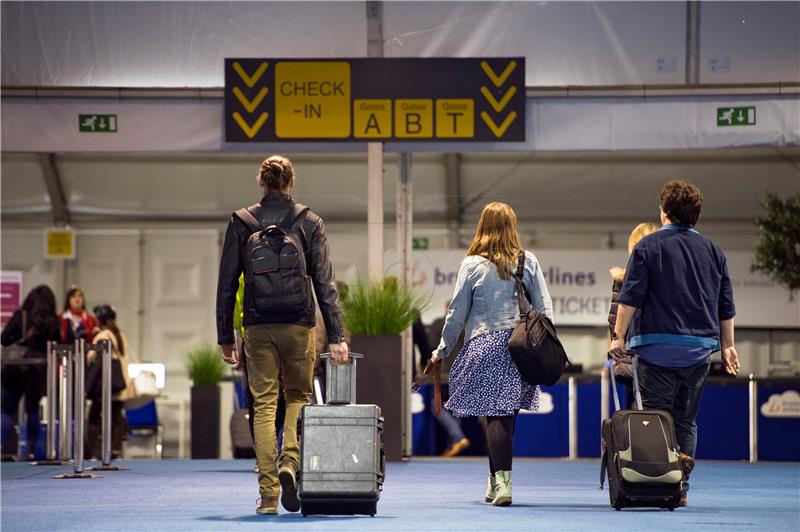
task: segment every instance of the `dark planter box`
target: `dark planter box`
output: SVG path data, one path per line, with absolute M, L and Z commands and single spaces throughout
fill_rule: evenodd
M 352 335 L 350 350 L 363 354 L 365 358 L 358 360 L 357 369 L 356 402 L 360 404 L 375 404 L 379 406 L 385 421 L 383 439 L 386 452 L 386 460 L 399 462 L 402 458 L 402 402 L 405 396 L 402 389 L 402 364 L 401 339 L 400 335 L 384 336 L 362 336 Z
M 219 459 L 220 443 L 219 433 L 220 421 L 220 391 L 218 385 L 204 385 L 200 386 L 192 386 L 191 391 L 191 458 L 196 459 L 204 458 Z

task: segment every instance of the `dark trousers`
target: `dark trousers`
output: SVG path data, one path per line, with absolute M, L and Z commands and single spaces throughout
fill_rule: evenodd
M 669 412 L 674 419 L 677 442 L 681 452 L 694 457 L 697 444 L 697 432 L 696 417 L 699 409 L 702 392 L 708 376 L 710 365 L 710 356 L 703 361 L 690 367 L 666 367 L 654 365 L 639 358 L 638 375 L 643 405 L 645 409 L 657 409 Z
M 39 440 L 39 401 L 42 397 L 42 393 L 37 390 L 20 387 L 3 388 L 2 398 L 3 404 L 2 432 L 3 454 L 17 454 L 17 450 L 10 446 L 11 442 L 17 440 L 13 436 L 15 421 L 20 398 L 25 395 L 25 413 L 28 419 L 26 428 L 27 432 L 27 446 L 25 453 L 33 455 L 36 451 L 36 445 Z
M 91 401 L 87 422 L 86 447 L 85 452 L 86 458 L 102 459 L 102 403 L 100 399 Z M 111 405 L 111 423 L 112 427 L 111 442 L 112 458 L 116 459 L 121 456 L 123 438 L 127 429 L 127 422 L 123 412 L 123 401 L 112 400 Z

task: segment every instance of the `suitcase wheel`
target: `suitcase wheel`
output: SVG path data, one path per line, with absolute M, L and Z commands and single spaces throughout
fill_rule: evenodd
M 668 508 L 669 511 L 674 511 L 675 509 L 675 507 L 671 507 L 673 506 L 669 507 Z

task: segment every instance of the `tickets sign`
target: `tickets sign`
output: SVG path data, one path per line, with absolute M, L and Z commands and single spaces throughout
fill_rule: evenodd
M 320 141 L 525 141 L 525 58 L 422 58 L 284 59 L 225 59 L 225 108 L 226 142 Z

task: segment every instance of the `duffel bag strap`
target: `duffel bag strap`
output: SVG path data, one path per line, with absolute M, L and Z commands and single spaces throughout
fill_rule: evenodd
M 441 373 L 442 361 L 441 359 L 434 363 L 429 361 L 423 371 L 423 376 L 416 380 L 414 382 L 411 387 L 411 391 L 414 392 L 418 391 L 421 387 L 423 378 L 433 372 L 434 374 L 434 412 L 437 417 L 441 414 L 442 403 L 441 386 Z
M 517 287 L 517 297 L 520 317 L 523 317 L 527 311 L 527 307 L 524 300 L 525 294 L 523 279 L 523 275 L 525 259 L 525 254 L 524 250 L 520 250 L 518 260 L 517 268 L 514 275 Z

